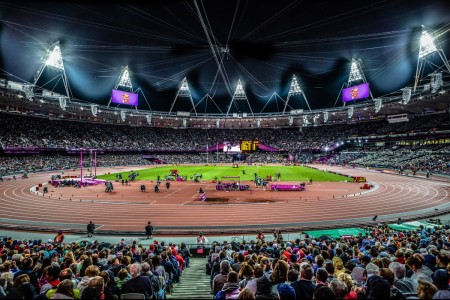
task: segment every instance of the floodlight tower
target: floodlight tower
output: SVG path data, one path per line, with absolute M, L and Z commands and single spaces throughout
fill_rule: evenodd
M 130 78 L 129 73 L 128 66 L 126 66 L 122 68 L 121 73 L 114 87 L 116 90 L 120 88 L 125 91 L 128 92 L 133 92 L 133 87 Z M 107 106 L 109 107 L 109 104 L 110 106 L 112 99 L 112 95 Z
M 434 35 L 428 32 L 432 30 L 430 30 L 423 25 L 422 26 L 422 32 L 420 41 L 420 45 L 418 57 L 414 87 L 414 93 L 421 78 L 424 66 L 424 64 L 430 56 L 432 54 L 436 52 L 438 53 L 441 59 L 446 67 L 448 72 L 450 72 L 450 65 L 446 57 L 444 52 L 437 39 L 439 35 Z
M 40 68 L 35 75 L 33 82 L 30 88 L 26 93 L 27 98 L 32 101 L 34 96 L 34 92 L 36 89 L 36 85 L 42 74 L 47 66 L 57 71 L 58 75 L 54 77 L 51 81 L 52 81 L 58 78 L 62 78 L 62 80 L 66 94 L 63 103 L 68 98 L 69 102 L 72 97 L 70 88 L 65 71 L 62 55 L 60 47 L 59 40 L 53 44 L 46 51 L 46 53 L 42 59 L 43 63 Z
M 367 81 L 363 72 L 359 61 L 353 58 L 352 57 L 351 67 L 348 80 L 347 83 L 344 83 L 338 95 L 338 97 L 335 102 L 335 107 L 344 86 L 347 88 L 352 84 L 359 83 L 367 83 Z M 369 91 L 370 95 L 373 100 L 373 96 L 370 90 Z M 343 106 L 347 105 L 344 101 Z
M 228 116 L 230 110 L 235 101 L 246 101 L 250 109 L 250 111 L 253 117 L 253 112 L 250 105 L 249 101 L 247 97 L 240 79 L 239 79 L 233 96 L 229 106 L 227 112 L 226 116 Z
M 311 109 L 308 102 L 307 98 L 299 84 L 297 76 L 294 74 L 292 78 L 292 79 L 288 94 L 283 111 L 283 115 L 285 113 L 290 97 L 294 95 L 303 95 L 304 98 L 310 112 L 311 112 Z
M 190 90 L 186 77 L 184 77 L 182 81 L 179 89 L 176 95 L 171 107 L 169 111 L 169 115 L 171 113 L 174 106 L 178 97 L 186 97 L 190 99 L 195 115 L 197 115 L 196 109 Z

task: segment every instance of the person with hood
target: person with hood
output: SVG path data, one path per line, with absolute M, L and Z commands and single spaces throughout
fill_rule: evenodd
M 256 280 L 256 288 L 257 286 L 256 293 L 255 292 L 256 299 L 279 299 L 279 298 L 278 294 L 272 291 L 272 283 L 270 279 L 266 276 L 262 276 L 257 279 Z
M 100 272 L 100 269 L 97 267 L 99 266 L 91 265 L 87 267 L 85 271 L 85 276 L 82 277 L 81 280 L 76 288 L 80 291 L 81 295 L 83 294 L 83 290 L 88 287 L 90 282 L 95 276 L 99 276 Z
M 227 275 L 227 280 L 224 284 L 221 290 L 216 294 L 214 298 L 215 300 L 230 299 L 237 299 L 240 290 L 239 285 L 238 277 L 238 273 L 233 271 L 230 271 Z

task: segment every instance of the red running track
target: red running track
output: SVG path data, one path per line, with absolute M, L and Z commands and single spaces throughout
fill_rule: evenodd
M 89 219 L 100 226 L 96 231 L 113 232 L 141 232 L 149 219 L 160 233 L 194 233 L 200 231 L 214 233 L 252 232 L 261 228 L 280 228 L 286 231 L 354 226 L 365 224 L 372 221 L 373 216 L 378 215 L 378 222 L 394 222 L 400 217 L 404 220 L 428 217 L 450 211 L 449 195 L 450 183 L 405 176 L 386 174 L 360 169 L 349 169 L 340 167 L 316 166 L 316 167 L 353 176 L 363 176 L 376 186 L 371 191 L 358 189 L 363 184 L 351 183 L 315 183 L 307 186 L 307 192 L 287 191 L 264 191 L 255 188 L 252 192 L 233 192 L 215 191 L 214 183 L 173 182 L 170 192 L 163 187 L 160 193 L 153 193 L 153 183 L 145 182 L 148 192 L 142 193 L 139 189 L 141 182 L 134 182 L 129 186 L 124 186 L 114 183 L 114 194 L 105 194 L 103 185 L 78 189 L 68 187 L 60 188 L 49 187 L 49 193 L 44 195 L 30 191 L 33 186 L 48 182 L 51 174 L 31 174 L 29 178 L 0 182 L 0 205 L 2 212 L 0 223 L 3 227 L 34 228 L 41 230 L 53 230 L 57 228 L 69 231 L 83 231 Z M 224 201 L 202 203 L 197 192 L 200 186 L 206 191 L 207 199 L 224 198 Z M 111 169 L 98 169 L 98 174 L 105 173 Z

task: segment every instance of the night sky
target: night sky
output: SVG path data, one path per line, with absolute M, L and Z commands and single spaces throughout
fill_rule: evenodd
M 254 113 L 280 111 L 283 107 L 282 99 L 286 99 L 292 75 L 297 74 L 311 109 L 326 108 L 343 105 L 338 96 L 343 84 L 347 82 L 352 58 L 359 60 L 374 97 L 386 96 L 414 83 L 420 34 L 424 25 L 439 36 L 438 40 L 448 58 L 450 50 L 450 3 L 446 1 L 298 1 L 269 0 L 171 1 L 165 0 L 142 4 L 132 1 L 110 1 L 106 6 L 94 1 L 61 2 L 57 1 L 28 1 L 0 2 L 0 59 L 1 77 L 20 82 L 32 82 L 34 74 L 39 70 L 45 50 L 56 41 L 60 41 L 67 77 L 74 98 L 100 104 L 107 104 L 122 67 L 128 65 L 134 90 L 139 89 L 139 108 L 160 111 L 169 111 L 183 77 L 187 77 L 197 112 L 205 113 L 226 112 L 239 79 L 243 82 L 245 91 Z M 60 84 L 51 81 L 54 71 L 47 68 L 38 84 L 56 92 Z M 307 109 L 303 96 L 291 96 L 288 109 Z M 438 55 L 433 55 L 424 72 L 429 73 L 443 66 Z M 178 97 L 174 110 L 192 110 L 190 99 Z M 243 112 L 249 111 L 243 99 L 232 108 Z

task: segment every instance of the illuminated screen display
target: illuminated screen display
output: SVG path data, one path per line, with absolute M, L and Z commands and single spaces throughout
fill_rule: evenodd
M 119 90 L 112 90 L 112 103 L 130 105 L 134 106 L 138 106 L 138 94 L 130 92 L 127 92 Z
M 225 141 L 223 145 L 223 152 L 238 153 L 242 152 L 241 151 L 240 144 L 234 144 L 228 141 Z
M 369 97 L 370 92 L 368 83 L 364 83 L 364 84 L 357 85 L 352 87 L 346 88 L 342 91 L 343 102 L 346 102 L 360 99 Z
M 250 152 L 258 150 L 258 147 L 259 141 L 255 140 L 242 140 L 240 145 L 241 151 L 246 151 Z

